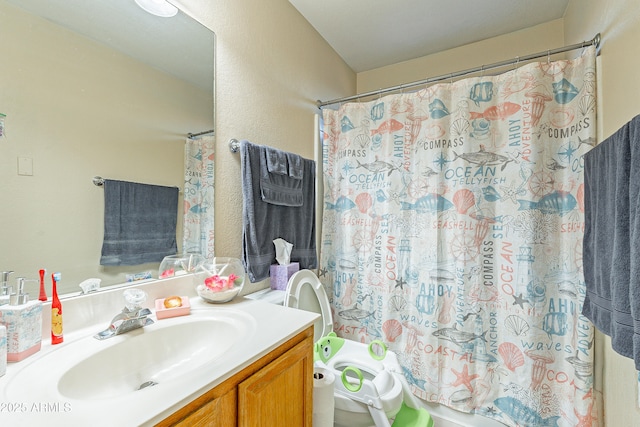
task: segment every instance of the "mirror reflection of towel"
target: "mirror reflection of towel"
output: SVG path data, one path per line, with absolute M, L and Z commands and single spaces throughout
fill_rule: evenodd
M 137 265 L 152 262 L 161 262 L 164 257 L 177 253 L 176 231 L 178 200 L 178 188 L 144 184 L 113 180 L 104 180 L 105 209 L 104 226 L 104 237 L 100 265 L 114 266 L 123 265 Z

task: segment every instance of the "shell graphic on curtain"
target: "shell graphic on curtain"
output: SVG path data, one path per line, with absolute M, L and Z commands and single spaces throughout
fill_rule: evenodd
M 184 187 L 183 252 L 198 253 L 210 260 L 214 258 L 214 183 L 215 137 L 211 136 L 207 136 L 197 139 L 187 139 L 185 147 L 185 183 Z
M 398 354 L 406 377 L 416 396 L 466 412 L 481 414 L 512 426 L 599 426 L 593 386 L 593 326 L 580 312 L 585 290 L 581 258 L 584 223 L 582 155 L 595 145 L 595 48 L 590 47 L 574 60 L 531 63 L 496 76 L 475 77 L 425 88 L 413 93 L 386 96 L 372 102 L 343 104 L 338 110 L 323 109 L 324 211 L 319 275 L 333 304 L 335 333 L 345 338 L 366 342 L 379 338 Z

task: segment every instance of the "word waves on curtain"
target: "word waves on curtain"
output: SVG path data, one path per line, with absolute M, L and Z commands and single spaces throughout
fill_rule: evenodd
M 416 396 L 467 412 L 481 414 L 512 426 L 599 426 L 593 386 L 593 326 L 580 312 L 585 292 L 581 257 L 584 222 L 583 154 L 595 145 L 596 125 L 595 48 L 590 47 L 574 60 L 531 63 L 497 76 L 472 78 L 428 87 L 414 93 L 387 96 L 368 103 L 351 103 L 323 112 L 324 215 L 322 233 L 320 276 L 330 297 L 335 314 L 334 330 L 343 337 L 360 341 L 382 339 L 398 354 L 406 376 Z
M 184 187 L 183 252 L 197 253 L 210 260 L 214 258 L 214 181 L 215 137 L 211 136 L 207 136 L 197 139 L 187 139 L 185 144 L 185 183 Z

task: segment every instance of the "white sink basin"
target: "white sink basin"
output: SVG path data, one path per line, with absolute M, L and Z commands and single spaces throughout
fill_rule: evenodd
M 89 336 L 83 337 L 33 361 L 27 369 L 22 370 L 23 375 L 18 374 L 7 386 L 8 395 L 17 399 L 34 398 L 34 385 L 51 396 L 52 391 L 61 398 L 83 401 L 119 398 L 134 398 L 136 393 L 141 394 L 143 390 L 176 386 L 180 380 L 224 358 L 233 357 L 234 349 L 240 347 L 256 328 L 253 319 L 245 313 L 229 310 L 222 312 L 215 310 L 204 310 L 185 316 L 159 320 L 152 325 L 101 341 Z
M 145 387 L 170 381 L 213 361 L 233 347 L 244 334 L 243 325 L 226 319 L 204 318 L 194 318 L 187 321 L 170 323 L 162 319 L 158 328 L 141 329 L 130 332 L 128 338 L 102 350 L 73 366 L 62 375 L 58 384 L 59 393 L 63 396 L 75 399 L 92 399 L 107 398 L 133 392 Z

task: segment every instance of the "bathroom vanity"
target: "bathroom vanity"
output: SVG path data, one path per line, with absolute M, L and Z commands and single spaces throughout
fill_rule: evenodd
M 49 335 L 50 303 L 44 305 L 42 350 L 20 362 L 9 364 L 6 375 L 0 378 L 0 425 L 24 426 L 43 425 L 59 426 L 74 425 L 110 426 L 117 425 L 158 426 L 270 426 L 279 425 L 312 426 L 313 360 L 313 322 L 319 317 L 313 313 L 240 297 L 227 304 L 208 304 L 198 297 L 189 275 L 134 285 L 148 293 L 147 306 L 153 309 L 155 299 L 176 295 L 189 296 L 191 310 L 189 315 L 159 319 L 153 316 L 154 324 L 103 340 L 92 337 L 105 328 L 113 317 L 123 306 L 123 287 L 63 300 L 64 343 L 51 346 Z
M 291 426 L 312 427 L 313 355 L 313 325 L 268 354 L 187 405 L 159 423 L 158 426 L 185 426 L 204 425 L 213 427 L 242 426 Z

